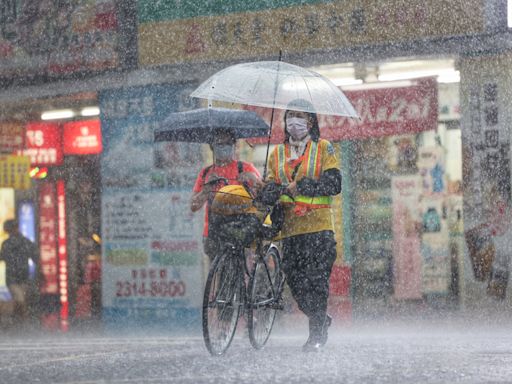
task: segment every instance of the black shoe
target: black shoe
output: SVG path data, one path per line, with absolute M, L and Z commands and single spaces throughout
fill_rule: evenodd
M 317 352 L 319 352 L 322 346 L 323 345 L 319 342 L 318 338 L 314 338 L 310 336 L 302 348 L 302 351 L 306 353 Z
M 327 314 L 324 322 L 319 340 L 320 345 L 323 346 L 326 344 L 328 337 L 328 329 L 330 326 L 332 322 L 332 318 L 331 316 Z

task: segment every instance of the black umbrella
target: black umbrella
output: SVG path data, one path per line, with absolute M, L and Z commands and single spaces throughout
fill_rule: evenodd
M 268 135 L 269 127 L 259 115 L 252 111 L 210 107 L 183 112 L 172 113 L 165 119 L 161 127 L 154 132 L 154 142 L 171 141 L 206 143 L 212 143 L 216 132 L 221 131 L 228 131 L 232 133 L 235 138 L 264 137 Z

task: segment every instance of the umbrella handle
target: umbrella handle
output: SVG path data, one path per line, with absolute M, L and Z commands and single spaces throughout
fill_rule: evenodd
M 268 137 L 267 144 L 265 163 L 264 165 L 263 180 L 264 181 L 266 180 L 269 151 L 270 142 L 272 131 L 274 116 L 275 107 L 273 106 L 271 114 L 270 124 Z M 277 80 L 276 78 L 276 83 L 274 91 L 274 102 L 273 102 L 275 105 L 275 99 L 277 92 Z M 280 48 L 279 52 L 279 56 L 278 61 L 281 62 L 282 60 L 282 51 Z M 278 69 L 277 73 L 279 73 L 279 66 Z

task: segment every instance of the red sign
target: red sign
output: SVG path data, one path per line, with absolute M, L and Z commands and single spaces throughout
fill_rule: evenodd
M 417 81 L 416 85 L 403 87 L 374 89 L 355 91 L 348 91 L 344 92 L 356 110 L 360 118 L 356 119 L 344 117 L 322 115 L 318 115 L 321 137 L 331 141 L 359 139 L 420 132 L 437 129 L 438 108 L 437 83 L 434 78 L 427 78 Z M 282 143 L 284 139 L 283 122 L 284 111 L 275 109 L 274 113 L 271 143 Z M 272 110 L 263 108 L 250 106 L 246 109 L 257 111 L 269 123 Z M 254 143 L 266 143 L 266 139 L 253 139 Z
M 32 165 L 62 165 L 63 159 L 61 132 L 59 125 L 54 123 L 36 122 L 26 124 L 26 142 L 25 149 L 17 152 L 30 157 Z
M 10 122 L 0 122 L 0 153 L 13 153 L 14 151 L 23 149 L 24 145 L 25 129 L 24 125 L 22 123 Z
M 77 121 L 65 123 L 63 126 L 63 142 L 64 146 L 63 149 L 65 155 L 78 155 L 97 154 L 102 152 L 102 143 L 100 121 L 98 120 L 88 120 L 86 121 Z
M 57 198 L 58 240 L 58 250 L 59 270 L 58 274 L 59 278 L 59 287 L 61 308 L 60 309 L 60 322 L 62 331 L 67 331 L 69 326 L 68 321 L 69 310 L 68 295 L 68 265 L 67 244 L 67 240 L 65 193 L 65 184 L 63 180 L 58 180 L 56 185 L 57 189 Z
M 56 236 L 57 216 L 56 212 L 57 206 L 57 200 L 54 185 L 50 182 L 44 182 L 40 184 L 39 197 L 39 233 L 40 255 L 40 266 L 44 277 L 44 281 L 40 288 L 41 294 L 58 294 L 58 289 L 57 252 L 57 240 Z

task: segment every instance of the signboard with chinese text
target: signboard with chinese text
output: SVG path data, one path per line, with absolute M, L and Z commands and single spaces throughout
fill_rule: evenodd
M 175 323 L 170 327 L 181 328 L 198 321 L 201 293 L 201 281 L 200 254 L 202 246 L 200 239 L 202 215 L 193 215 L 187 206 L 191 191 L 145 191 L 135 192 L 117 190 L 104 193 L 102 199 L 103 256 L 102 279 L 104 318 L 107 323 L 114 322 L 125 324 L 138 321 L 139 326 L 151 326 L 169 320 L 169 315 Z
M 28 156 L 5 155 L 5 156 L 0 155 L 0 188 L 11 188 L 21 190 L 26 190 L 31 188 L 31 181 L 29 173 L 30 171 L 30 160 Z
M 117 49 L 119 41 L 118 22 L 116 14 L 116 5 L 114 0 L 86 0 L 80 1 L 74 0 L 66 2 L 66 5 L 52 6 L 45 2 L 34 0 L 7 0 L 2 2 L 0 41 L 0 77 L 38 75 L 43 74 L 58 75 L 84 71 L 97 71 L 117 67 L 119 60 Z
M 0 153 L 13 153 L 14 151 L 23 149 L 24 144 L 25 132 L 25 127 L 23 123 L 15 122 L 0 122 Z
M 437 129 L 437 118 L 438 114 L 437 99 L 437 82 L 432 78 L 426 78 L 411 86 L 391 88 L 372 89 L 357 91 L 348 91 L 344 92 L 358 113 L 360 119 L 332 116 L 318 115 L 320 129 L 322 138 L 332 141 L 350 140 L 357 139 L 415 133 Z M 271 143 L 282 143 L 284 139 L 284 128 L 283 121 L 284 111 L 275 109 Z M 247 109 L 254 110 L 268 122 L 270 122 L 271 109 L 258 107 L 246 106 Z M 255 143 L 266 143 L 266 139 L 250 139 Z
M 289 1 L 280 8 L 250 5 L 259 2 L 241 2 L 248 5 L 233 6 L 234 0 L 223 0 L 214 6 L 209 2 L 197 7 L 193 12 L 190 2 L 159 2 L 152 14 L 142 12 L 139 21 L 139 62 L 141 66 L 148 66 L 186 62 L 198 62 L 241 59 L 277 55 L 280 50 L 289 53 L 302 53 L 309 50 L 332 49 L 362 45 L 381 44 L 449 36 L 477 34 L 484 31 L 483 2 L 479 0 L 470 0 L 463 3 L 446 0 L 366 0 L 332 1 L 310 4 Z M 143 8 L 148 1 L 139 1 L 139 9 Z
M 512 67 L 512 55 L 506 54 L 494 56 L 481 56 L 463 59 L 461 69 L 461 104 L 463 109 L 461 119 L 462 135 L 464 208 L 464 225 L 467 230 L 493 219 L 497 199 L 510 198 L 512 191 L 512 174 L 511 165 L 512 159 L 511 142 L 512 132 L 510 126 L 512 119 L 512 113 L 508 105 L 508 93 L 512 84 L 508 73 L 502 69 Z
M 196 169 L 200 167 L 202 158 L 200 145 L 185 143 L 162 143 L 155 146 L 153 132 L 170 112 L 189 109 L 197 106 L 197 100 L 188 98 L 196 84 L 177 85 L 172 86 L 164 84 L 144 87 L 136 87 L 102 92 L 100 96 L 101 124 L 103 132 L 102 175 L 102 185 L 111 188 L 127 188 L 131 187 L 150 188 L 172 187 L 191 184 L 195 181 L 196 171 L 183 172 L 185 168 L 192 166 Z
M 84 121 L 76 121 L 65 123 L 63 125 L 63 149 L 64 155 L 79 155 L 96 154 L 101 153 L 102 149 L 101 127 L 99 120 L 88 120 Z
M 61 129 L 59 125 L 55 123 L 37 122 L 31 122 L 26 125 L 26 142 L 25 149 L 17 152 L 30 157 L 30 161 L 32 165 L 62 165 L 63 159 Z
M 4 240 L 8 238 L 7 233 L 3 231 L 3 225 L 6 220 L 13 219 L 15 218 L 15 193 L 14 189 L 10 188 L 0 188 L 0 247 Z
M 62 331 L 67 331 L 69 326 L 68 319 L 69 311 L 68 288 L 68 267 L 67 244 L 66 212 L 65 191 L 65 184 L 64 180 L 57 180 L 56 184 L 57 198 L 57 229 L 58 260 L 59 270 L 58 275 L 60 299 L 60 323 Z
M 203 217 L 201 213 L 193 215 L 188 204 L 193 184 L 202 164 L 203 158 L 201 146 L 197 144 L 179 143 L 154 143 L 153 131 L 171 112 L 189 109 L 195 105 L 188 97 L 194 86 L 186 84 L 181 86 L 161 85 L 129 88 L 102 92 L 100 96 L 101 124 L 103 128 L 103 149 L 101 160 L 102 182 L 102 289 L 103 321 L 107 327 L 164 327 L 170 331 L 199 326 L 202 278 L 202 243 L 201 230 Z
M 398 299 L 422 299 L 422 260 L 420 252 L 420 236 L 417 229 L 416 224 L 419 220 L 419 215 L 418 204 L 420 200 L 421 188 L 421 178 L 417 175 L 409 175 L 405 176 L 393 176 L 391 180 L 391 186 L 393 205 L 393 241 L 394 285 L 394 297 Z
M 59 291 L 59 286 L 57 264 L 58 259 L 56 230 L 57 232 L 57 198 L 55 186 L 52 182 L 44 182 L 40 184 L 39 195 L 39 232 L 40 264 L 41 270 L 44 277 L 44 282 L 40 288 L 41 294 L 57 294 Z

